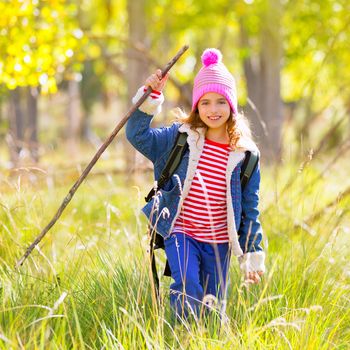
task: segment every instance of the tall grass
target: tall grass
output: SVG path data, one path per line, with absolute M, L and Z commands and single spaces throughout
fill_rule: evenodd
M 148 187 L 145 183 L 142 190 L 124 183 L 119 176 L 91 177 L 79 190 L 59 222 L 19 270 L 14 269 L 15 262 L 55 212 L 71 183 L 49 182 L 43 175 L 37 184 L 26 183 L 24 179 L 2 180 L 0 199 L 1 244 L 0 249 L 0 347 L 6 349 L 232 349 L 348 349 L 350 345 L 350 290 L 349 235 L 350 229 L 349 208 L 350 196 L 336 197 L 350 184 L 347 171 L 336 164 L 323 173 L 324 161 L 300 169 L 298 164 L 285 164 L 276 170 L 264 168 L 261 195 L 262 221 L 266 238 L 267 272 L 258 286 L 245 286 L 235 259 L 231 265 L 227 313 L 229 322 L 221 324 L 214 319 L 209 324 L 199 323 L 174 324 L 169 308 L 168 293 L 169 279 L 162 277 L 161 282 L 162 297 L 158 305 L 152 299 L 146 241 L 145 237 L 146 223 L 138 212 L 142 204 L 141 195 L 146 194 Z M 157 253 L 159 262 L 164 262 L 164 255 Z

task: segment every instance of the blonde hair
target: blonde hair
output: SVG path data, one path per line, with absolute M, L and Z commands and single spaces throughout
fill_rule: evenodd
M 253 141 L 250 127 L 248 119 L 244 115 L 243 113 L 239 113 L 234 115 L 231 110 L 230 116 L 227 122 L 227 130 L 229 138 L 229 143 L 232 150 L 236 149 L 241 138 L 245 138 Z M 190 125 L 191 130 L 197 131 L 198 128 L 202 128 L 206 131 L 208 128 L 205 123 L 201 120 L 197 109 L 190 112 L 189 116 L 179 108 L 176 108 L 173 112 L 176 117 L 177 121 L 181 123 L 186 123 Z

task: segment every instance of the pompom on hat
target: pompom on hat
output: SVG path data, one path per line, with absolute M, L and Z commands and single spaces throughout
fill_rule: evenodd
M 203 66 L 199 71 L 194 80 L 192 99 L 192 111 L 196 109 L 198 102 L 203 95 L 209 92 L 215 92 L 224 96 L 230 105 L 234 114 L 237 114 L 237 97 L 235 79 L 222 62 L 222 55 L 220 51 L 214 48 L 208 48 L 202 54 L 201 58 Z

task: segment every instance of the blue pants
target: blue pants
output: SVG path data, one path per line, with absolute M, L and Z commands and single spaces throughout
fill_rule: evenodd
M 225 243 L 215 244 L 200 242 L 182 233 L 174 233 L 169 238 L 164 241 L 166 254 L 174 281 L 170 287 L 170 304 L 176 315 L 185 318 L 194 311 L 195 315 L 199 316 L 203 305 L 202 301 L 204 296 L 210 294 L 214 296 L 220 300 L 226 297 L 227 280 L 229 263 L 230 259 L 229 252 L 229 244 Z

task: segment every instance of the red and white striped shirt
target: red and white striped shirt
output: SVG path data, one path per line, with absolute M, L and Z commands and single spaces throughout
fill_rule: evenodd
M 204 147 L 188 194 L 183 203 L 180 214 L 175 223 L 174 232 L 181 232 L 190 236 L 199 241 L 214 243 L 225 243 L 229 241 L 227 226 L 226 170 L 230 148 L 228 144 L 222 144 L 206 139 Z

